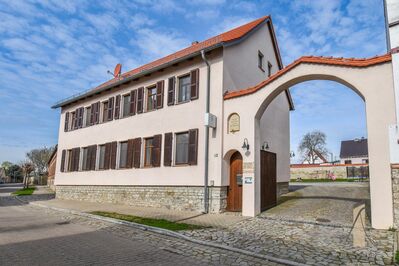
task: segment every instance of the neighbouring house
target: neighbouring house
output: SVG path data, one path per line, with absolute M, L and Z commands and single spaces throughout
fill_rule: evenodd
M 363 138 L 351 140 L 346 140 L 341 142 L 340 154 L 340 158 L 341 164 L 368 164 L 368 143 L 367 139 L 362 137 Z
M 142 206 L 215 212 L 230 211 L 241 211 L 243 202 L 243 184 L 253 184 L 253 178 L 245 174 L 255 165 L 243 162 L 243 157 L 249 155 L 253 146 L 240 132 L 241 121 L 239 113 L 228 114 L 228 119 L 224 122 L 224 95 L 254 86 L 283 68 L 271 18 L 266 16 L 201 42 L 193 42 L 191 46 L 147 64 L 120 74 L 116 68 L 115 78 L 104 83 L 95 88 L 61 101 L 52 107 L 61 109 L 58 150 L 54 156 L 56 160 L 55 183 L 57 198 L 128 204 Z M 259 208 L 263 209 L 275 205 L 278 194 L 287 192 L 290 175 L 289 134 L 289 111 L 294 109 L 288 88 L 279 94 L 267 108 L 259 122 L 260 134 L 257 139 L 263 143 L 261 157 L 271 170 L 266 173 L 272 175 L 263 186 L 274 187 L 268 193 L 268 197 Z M 240 149 L 225 150 L 226 137 L 234 135 L 240 136 Z
M 57 153 L 57 149 L 58 145 L 56 145 L 53 152 L 50 157 L 48 163 L 48 170 L 47 181 L 47 185 L 52 189 L 54 189 L 54 181 L 56 170 Z
M 318 151 L 313 151 L 313 153 L 309 152 L 306 157 L 302 162 L 302 164 L 317 164 L 315 165 L 321 164 L 328 163 L 328 162 L 323 155 Z

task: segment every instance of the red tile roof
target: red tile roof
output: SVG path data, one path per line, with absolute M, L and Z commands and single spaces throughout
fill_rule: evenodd
M 169 55 L 146 64 L 137 68 L 124 73 L 121 75 L 122 79 L 133 76 L 141 72 L 155 68 L 171 62 L 175 60 L 189 55 L 200 51 L 204 49 L 209 48 L 216 45 L 233 41 L 240 39 L 256 27 L 262 23 L 270 18 L 270 16 L 265 16 L 263 17 L 228 31 L 216 36 L 210 38 L 206 40 L 192 45 L 188 47 Z M 99 89 L 111 84 L 120 81 L 117 77 L 104 83 L 93 89 L 94 90 Z
M 318 56 L 304 56 L 300 58 L 284 68 L 280 70 L 268 78 L 257 85 L 253 87 L 251 87 L 237 91 L 233 91 L 225 94 L 224 99 L 226 100 L 254 93 L 263 88 L 263 87 L 277 79 L 289 71 L 297 66 L 302 63 L 314 64 L 335 65 L 347 67 L 366 67 L 374 65 L 391 61 L 391 54 L 384 54 L 386 55 L 371 57 L 373 58 L 363 58 L 359 59 L 351 58 L 338 58 Z

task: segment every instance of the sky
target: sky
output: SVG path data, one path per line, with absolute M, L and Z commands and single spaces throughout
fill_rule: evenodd
M 60 109 L 54 110 L 50 108 L 55 102 L 98 85 L 112 77 L 106 73 L 118 63 L 122 64 L 124 72 L 190 45 L 192 41 L 200 41 L 265 15 L 271 15 L 284 64 L 288 64 L 302 55 L 317 55 L 345 57 L 367 57 L 386 53 L 386 48 L 382 0 L 273 0 L 253 1 L 231 0 L 139 0 L 99 1 L 23 0 L 0 0 L 0 162 L 7 160 L 17 163 L 22 160 L 30 149 L 57 144 Z M 325 81 L 312 81 L 299 84 L 291 89 L 296 110 L 291 113 L 291 150 L 296 151 L 301 137 L 309 131 L 317 129 L 326 133 L 328 148 L 336 157 L 339 153 L 340 140 L 367 136 L 365 119 L 364 104 L 360 97 L 344 86 L 337 83 Z

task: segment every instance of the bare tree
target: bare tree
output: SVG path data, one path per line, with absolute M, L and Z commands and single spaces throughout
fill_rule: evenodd
M 55 147 L 49 147 L 51 148 L 44 147 L 39 149 L 34 149 L 28 152 L 26 155 L 29 160 L 33 165 L 35 169 L 35 176 L 40 177 L 41 177 L 46 174 L 47 174 L 48 168 L 48 162 L 53 152 Z
M 329 153 L 326 147 L 326 134 L 320 131 L 314 131 L 308 133 L 304 135 L 299 145 L 298 149 L 302 156 L 304 160 L 308 161 L 309 163 L 313 164 L 316 162 L 317 158 L 320 158 L 320 155 L 325 156 Z
M 23 173 L 24 179 L 23 177 L 23 182 L 24 188 L 28 188 L 29 186 L 29 181 L 28 179 L 30 175 L 35 169 L 32 163 L 28 161 L 23 161 L 20 166 L 21 166 Z

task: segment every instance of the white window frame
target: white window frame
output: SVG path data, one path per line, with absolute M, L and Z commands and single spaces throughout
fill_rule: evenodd
M 180 79 L 184 77 L 188 76 L 190 80 L 190 86 L 191 84 L 191 73 L 189 72 L 187 73 L 186 73 L 176 76 L 175 87 L 175 103 L 176 105 L 181 104 L 183 104 L 191 101 L 191 87 L 189 87 L 190 95 L 189 99 L 188 100 L 179 102 L 179 98 L 180 84 Z
M 176 164 L 176 159 L 177 147 L 176 149 L 177 141 L 177 135 L 180 134 L 186 133 L 189 134 L 189 130 L 185 130 L 183 131 L 175 132 L 172 140 L 172 165 L 177 167 L 181 166 L 185 166 L 189 164 L 187 163 L 189 162 L 185 163 Z

